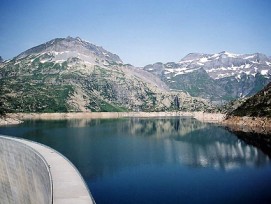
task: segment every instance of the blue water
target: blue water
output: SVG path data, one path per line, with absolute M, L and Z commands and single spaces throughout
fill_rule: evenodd
M 82 120 L 42 121 L 29 121 L 16 126 L 0 127 L 0 134 L 15 136 L 33 140 L 47 145 L 56 149 L 72 161 L 79 170 L 88 185 L 96 203 L 210 203 L 266 203 L 271 202 L 271 159 L 259 149 L 246 143 L 239 139 L 232 133 L 222 127 L 203 123 L 190 118 L 163 118 L 143 119 L 135 118 L 133 119 Z

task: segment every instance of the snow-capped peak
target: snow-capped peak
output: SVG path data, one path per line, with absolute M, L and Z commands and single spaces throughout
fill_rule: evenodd
M 248 54 L 237 54 L 225 51 L 213 54 L 191 53 L 187 55 L 173 67 L 165 67 L 165 72 L 174 76 L 182 74 L 186 74 L 197 70 L 203 68 L 212 78 L 217 79 L 228 77 L 236 77 L 238 80 L 242 74 L 250 75 L 255 77 L 257 73 L 264 76 L 268 76 L 271 72 L 271 59 L 264 55 L 260 53 Z
M 221 55 L 222 55 L 233 58 L 236 58 L 240 56 L 240 54 L 231 53 L 226 51 L 223 51 L 218 54 Z

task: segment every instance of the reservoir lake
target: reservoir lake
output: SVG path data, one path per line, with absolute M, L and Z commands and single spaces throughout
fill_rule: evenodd
M 103 119 L 57 120 L 30 120 L 18 125 L 0 127 L 0 134 L 23 138 L 38 142 L 54 148 L 65 156 L 76 166 L 86 182 L 97 204 L 110 203 L 149 203 L 242 203 L 271 203 L 271 172 L 270 147 L 257 147 L 242 139 L 245 135 L 241 133 L 237 134 L 217 125 L 200 122 L 192 118 L 182 117 L 176 117 L 166 118 L 137 118 Z

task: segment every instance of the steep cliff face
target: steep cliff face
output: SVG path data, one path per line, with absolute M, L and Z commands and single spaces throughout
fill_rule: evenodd
M 210 100 L 216 102 L 226 101 L 242 97 L 251 96 L 259 91 L 271 81 L 271 59 L 263 54 L 259 53 L 251 54 L 244 54 L 244 55 L 229 53 L 225 51 L 215 54 L 190 53 L 180 61 L 176 63 L 174 62 L 164 63 L 157 63 L 145 66 L 143 69 L 156 75 L 172 89 L 182 90 L 187 92 L 193 96 L 199 96 Z
M 192 97 L 181 91 L 170 91 L 167 85 L 156 76 L 148 72 L 123 63 L 121 59 L 116 55 L 100 47 L 84 41 L 79 38 L 58 38 L 28 50 L 9 61 L 6 61 L 0 65 L 0 76 L 1 96 L 4 108 L 10 111 L 17 112 L 59 112 L 82 111 L 141 111 L 192 110 L 206 110 L 210 108 L 208 102 L 199 98 Z M 176 105 L 176 97 L 179 101 Z

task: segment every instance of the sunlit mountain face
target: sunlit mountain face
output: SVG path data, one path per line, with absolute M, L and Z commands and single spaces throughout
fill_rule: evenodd
M 99 46 L 93 44 L 78 38 L 66 37 L 68 38 L 57 38 L 50 41 L 27 50 L 11 60 L 7 60 L 0 64 L 0 78 L 1 94 L 4 108 L 14 112 L 110 112 L 133 111 L 175 111 L 177 110 L 190 111 L 194 110 L 201 111 L 211 108 L 210 103 L 204 99 L 193 97 L 181 90 L 173 91 L 158 77 L 149 72 L 135 67 L 129 64 L 124 64 L 118 55 L 112 53 Z
M 212 100 L 213 102 L 226 101 L 242 97 L 250 96 L 258 92 L 267 84 L 271 81 L 271 59 L 265 55 L 260 53 L 248 54 L 235 54 L 223 51 L 215 54 L 190 53 L 178 62 L 160 63 L 151 64 L 144 67 L 143 69 L 158 76 L 172 89 L 176 89 L 186 91 L 193 96 L 198 96 Z

